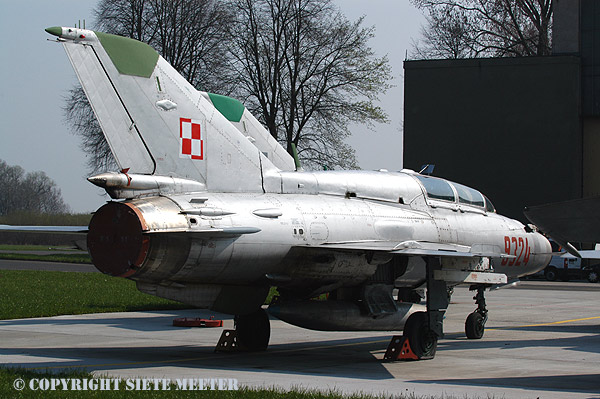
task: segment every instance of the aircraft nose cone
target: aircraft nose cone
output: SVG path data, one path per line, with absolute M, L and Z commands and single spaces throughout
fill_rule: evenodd
M 62 33 L 62 28 L 60 27 L 54 26 L 56 27 L 50 27 L 45 29 L 46 32 L 55 36 L 60 36 Z

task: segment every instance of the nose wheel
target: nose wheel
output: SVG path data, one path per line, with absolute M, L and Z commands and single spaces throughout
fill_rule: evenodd
M 472 290 L 477 289 L 477 294 L 473 298 L 478 306 L 478 308 L 467 317 L 465 324 L 465 332 L 468 339 L 480 339 L 483 337 L 485 330 L 485 324 L 488 318 L 486 304 L 484 294 L 486 286 L 484 285 L 480 285 L 471 287 Z

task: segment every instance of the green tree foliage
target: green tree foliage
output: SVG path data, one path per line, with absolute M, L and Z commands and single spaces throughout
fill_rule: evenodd
M 19 166 L 10 166 L 4 161 L 0 159 L 0 216 L 2 216 L 21 211 L 41 213 L 64 213 L 68 211 L 68 207 L 64 202 L 60 190 L 53 181 L 45 173 L 40 171 L 27 173 Z

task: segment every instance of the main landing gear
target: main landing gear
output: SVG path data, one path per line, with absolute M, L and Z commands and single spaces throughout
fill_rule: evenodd
M 235 330 L 224 330 L 218 343 L 214 351 L 263 351 L 267 349 L 270 337 L 270 322 L 267 313 L 264 309 L 260 309 L 248 315 L 239 315 L 234 318 Z
M 449 297 L 446 282 L 442 280 L 436 280 L 434 277 L 434 272 L 441 269 L 440 259 L 436 257 L 426 257 L 427 283 L 427 312 L 415 312 L 408 318 L 405 324 L 402 336 L 394 336 L 391 341 L 385 354 L 383 359 L 390 360 L 420 360 L 431 359 L 435 356 L 438 339 L 443 337 L 443 322 L 444 314 L 449 303 Z
M 468 339 L 480 339 L 484 336 L 485 324 L 488 318 L 486 304 L 484 294 L 486 287 L 485 285 L 476 285 L 470 287 L 470 290 L 477 290 L 477 294 L 473 298 L 478 306 L 478 308 L 467 317 L 465 324 L 465 332 Z

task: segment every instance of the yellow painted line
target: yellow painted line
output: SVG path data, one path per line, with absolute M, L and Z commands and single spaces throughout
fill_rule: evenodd
M 26 370 L 39 370 L 60 369 L 83 368 L 97 368 L 106 367 L 129 366 L 154 364 L 154 365 L 182 363 L 212 358 L 215 354 L 211 353 L 204 356 L 199 357 L 169 360 L 134 362 L 95 364 L 83 365 L 85 364 L 71 365 L 24 368 Z M 371 340 L 362 342 L 348 343 L 331 345 L 275 350 L 270 350 L 269 353 L 286 353 L 300 351 L 320 349 L 326 349 L 364 345 L 369 344 L 389 342 L 391 338 L 380 340 Z M 564 324 L 582 321 L 593 320 L 600 319 L 600 316 L 574 319 L 552 322 L 509 327 L 504 327 L 486 328 L 486 330 L 501 330 L 519 328 L 524 328 Z
M 593 317 L 581 318 L 577 319 L 573 319 L 560 321 L 545 323 L 534 324 L 518 326 L 510 327 L 502 327 L 490 328 L 486 328 L 486 330 L 499 330 L 503 329 L 524 328 L 535 327 L 555 325 L 570 323 L 574 322 L 591 320 L 600 319 L 600 316 L 595 316 Z

